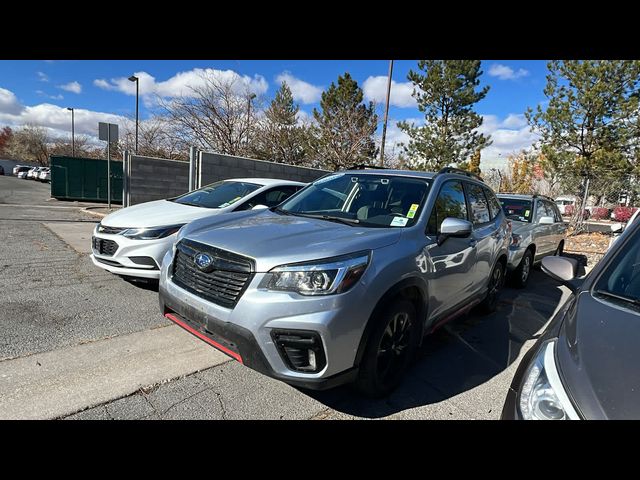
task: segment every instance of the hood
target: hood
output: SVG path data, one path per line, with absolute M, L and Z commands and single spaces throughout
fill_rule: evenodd
M 136 205 L 121 209 L 106 216 L 101 223 L 106 226 L 115 227 L 126 227 L 130 228 L 153 227 L 185 223 L 196 219 L 218 214 L 223 212 L 213 209 L 190 206 L 165 200 L 157 200 Z
M 569 394 L 587 419 L 640 419 L 640 352 L 640 314 L 592 296 L 589 291 L 582 291 L 579 296 L 574 307 L 569 310 L 559 335 L 557 358 L 559 368 Z
M 242 212 L 232 216 L 223 215 L 213 219 L 205 219 L 192 223 L 180 231 L 179 239 L 184 238 L 203 243 L 255 259 L 257 272 L 265 272 L 279 265 L 319 259 L 370 249 L 380 248 L 397 242 L 401 235 L 400 229 L 354 227 L 324 220 L 278 214 L 267 210 Z

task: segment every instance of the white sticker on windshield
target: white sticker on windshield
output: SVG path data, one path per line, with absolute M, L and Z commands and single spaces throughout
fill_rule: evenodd
M 392 221 L 391 222 L 390 226 L 405 226 L 408 222 L 409 219 L 404 217 L 394 217 Z

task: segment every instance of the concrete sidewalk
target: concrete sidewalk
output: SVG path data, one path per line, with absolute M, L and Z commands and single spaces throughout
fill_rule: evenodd
M 132 394 L 141 388 L 186 375 L 226 362 L 229 358 L 176 326 L 172 325 L 145 331 L 0 362 L 0 419 L 51 419 L 69 415 L 84 409 Z
M 91 239 L 95 224 L 88 222 L 62 222 L 58 223 L 43 223 L 43 225 L 51 231 L 63 241 L 70 246 L 77 252 L 83 254 L 89 254 L 92 252 L 91 247 Z

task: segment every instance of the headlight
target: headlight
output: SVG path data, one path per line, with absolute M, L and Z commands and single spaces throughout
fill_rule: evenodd
M 556 420 L 579 419 L 565 391 L 557 371 L 554 354 L 555 347 L 557 340 L 553 339 L 543 343 L 526 373 L 525 380 L 520 392 L 519 403 L 520 412 L 525 420 Z
M 323 295 L 346 292 L 361 278 L 369 263 L 370 252 L 360 252 L 353 254 L 312 262 L 280 266 L 273 269 L 267 274 L 261 286 L 269 290 L 292 291 L 305 295 Z
M 134 228 L 125 230 L 121 232 L 121 235 L 131 239 L 148 240 L 164 238 L 177 232 L 184 224 L 180 224 L 176 225 L 148 228 Z
M 512 234 L 511 237 L 511 246 L 518 247 L 520 244 L 522 240 L 522 236 L 518 234 Z

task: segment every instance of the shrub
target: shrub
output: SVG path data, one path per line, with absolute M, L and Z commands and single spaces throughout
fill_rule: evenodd
M 638 208 L 632 207 L 617 206 L 614 210 L 614 217 L 616 221 L 623 222 L 628 222 L 631 217 Z
M 600 207 L 593 207 L 591 210 L 591 218 L 595 219 L 596 220 L 600 220 L 609 219 L 610 214 L 610 210 L 606 208 Z

